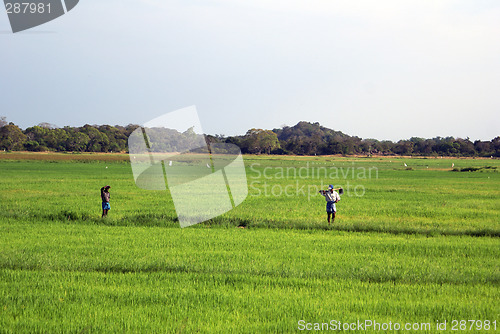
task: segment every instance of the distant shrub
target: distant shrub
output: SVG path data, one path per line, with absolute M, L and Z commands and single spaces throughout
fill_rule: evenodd
M 458 168 L 456 167 L 452 169 L 452 171 L 457 172 L 457 171 L 464 172 L 474 172 L 479 171 L 481 172 L 486 171 L 490 171 L 497 172 L 497 167 L 491 166 L 485 166 L 483 167 L 470 167 Z
M 280 148 L 276 148 L 271 151 L 271 154 L 280 155 L 290 155 L 293 154 L 289 151 L 285 149 Z
M 472 167 L 465 167 L 460 170 L 462 172 L 474 172 L 479 170 L 482 168 Z
M 49 151 L 48 147 L 41 145 L 39 146 L 38 146 L 33 150 L 36 152 L 45 152 Z

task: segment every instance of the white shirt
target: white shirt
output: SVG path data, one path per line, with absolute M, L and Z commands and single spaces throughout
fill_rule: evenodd
M 325 197 L 325 198 L 327 202 L 337 202 L 341 199 L 340 198 L 339 194 L 335 191 L 331 192 L 329 190 L 321 194 Z

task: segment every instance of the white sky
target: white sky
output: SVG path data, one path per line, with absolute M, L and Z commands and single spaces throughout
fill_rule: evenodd
M 42 122 L 63 125 L 144 123 L 167 112 L 193 105 L 197 106 L 203 128 L 208 134 L 242 135 L 252 127 L 271 129 L 304 120 L 365 138 L 398 140 L 417 136 L 422 137 L 449 136 L 488 140 L 500 135 L 500 0 L 434 1 L 234 0 L 81 0 L 79 5 L 63 17 L 25 32 L 12 35 L 5 10 L 0 12 L 0 114 L 24 128 Z

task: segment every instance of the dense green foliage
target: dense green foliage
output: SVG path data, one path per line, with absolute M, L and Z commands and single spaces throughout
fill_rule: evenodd
M 107 125 L 97 126 L 86 125 L 81 127 L 72 127 L 56 128 L 55 126 L 45 123 L 22 130 L 13 123 L 7 124 L 4 117 L 0 122 L 0 149 L 10 151 L 20 151 L 24 150 L 37 152 L 50 151 L 57 151 L 62 152 L 66 151 L 83 152 L 122 152 L 128 150 L 127 145 L 128 138 L 133 131 L 138 127 L 137 125 L 119 126 L 111 126 Z
M 424 323 L 457 319 L 498 320 L 499 306 L 500 254 L 499 161 L 487 159 L 432 159 L 281 157 L 245 156 L 250 195 L 239 207 L 214 220 L 184 229 L 179 229 L 172 201 L 168 192 L 141 190 L 135 186 L 126 154 L 125 155 L 58 154 L 33 154 L 1 153 L 0 159 L 0 332 L 11 333 L 176 332 L 261 333 L 297 331 L 299 319 L 308 322 L 353 321 L 371 319 L 379 322 Z M 316 191 L 330 183 L 343 186 L 346 191 L 338 205 L 338 216 L 333 226 L 327 226 L 323 199 Z M 100 219 L 100 187 L 110 183 L 112 209 L 108 218 Z M 468 172 L 453 172 L 452 164 L 457 168 Z
M 317 123 L 299 122 L 296 126 L 271 130 L 251 129 L 243 136 L 226 137 L 219 135 L 215 136 L 207 135 L 205 139 L 209 142 L 223 142 L 235 144 L 241 148 L 243 153 L 258 154 L 263 153 L 281 155 L 287 154 L 300 155 L 397 155 L 476 157 L 500 157 L 500 136 L 488 141 L 473 141 L 453 137 L 426 139 L 414 137 L 408 140 L 401 140 L 395 143 L 391 141 L 379 141 L 375 139 L 363 139 L 326 128 Z M 11 151 L 56 151 L 63 152 L 67 151 L 86 152 L 128 152 L 128 137 L 139 125 L 118 126 L 100 125 L 86 125 L 82 127 L 71 127 L 57 128 L 52 125 L 45 123 L 22 130 L 13 123 L 8 124 L 3 117 L 0 121 L 0 149 Z M 156 135 L 174 137 L 168 141 L 171 145 L 176 136 L 180 138 L 191 135 L 187 133 L 182 134 L 168 129 L 150 129 L 149 134 Z M 176 147 L 158 145 L 158 147 L 151 147 L 156 151 L 174 151 Z M 153 146 L 159 143 L 164 143 L 164 140 L 153 141 Z
M 414 137 L 408 140 L 401 140 L 395 143 L 391 141 L 379 141 L 375 139 L 363 139 L 326 128 L 317 123 L 301 122 L 292 127 L 286 126 L 282 128 L 273 130 L 279 142 L 279 147 L 274 147 L 269 153 L 276 154 L 315 155 L 333 155 L 337 154 L 346 155 L 401 155 L 406 156 L 410 155 L 431 156 L 459 156 L 470 157 L 477 156 L 488 157 L 492 156 L 500 157 L 500 136 L 490 141 L 479 141 L 472 142 L 468 139 L 454 138 L 453 137 L 426 139 Z M 252 136 L 251 129 L 245 136 L 225 138 L 220 139 L 239 145 L 245 153 L 256 153 L 265 152 L 264 147 L 259 145 L 258 137 Z

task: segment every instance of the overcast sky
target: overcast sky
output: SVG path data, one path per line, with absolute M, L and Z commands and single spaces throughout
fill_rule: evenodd
M 0 11 L 0 114 L 24 128 L 44 121 L 58 125 L 111 124 L 144 123 L 167 112 L 193 105 L 197 107 L 205 133 L 230 135 L 243 134 L 252 127 L 270 129 L 303 121 L 318 122 L 327 127 L 364 138 L 399 140 L 415 136 L 422 137 L 449 136 L 488 140 L 500 135 L 500 0 L 438 1 L 226 0 L 82 0 L 71 12 L 53 21 L 25 32 L 12 34 L 5 11 Z

